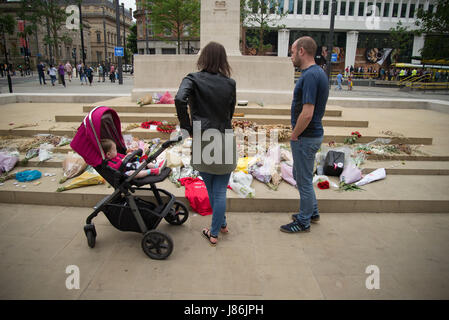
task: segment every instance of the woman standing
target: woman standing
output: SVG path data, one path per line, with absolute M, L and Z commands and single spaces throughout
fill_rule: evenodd
M 211 42 L 202 49 L 197 65 L 199 72 L 188 74 L 182 81 L 175 99 L 177 114 L 181 129 L 186 130 L 193 139 L 192 160 L 192 167 L 199 172 L 205 183 L 213 212 L 211 226 L 202 230 L 202 235 L 207 238 L 211 245 L 217 245 L 219 232 L 228 233 L 227 223 L 225 214 L 226 208 L 226 192 L 231 172 L 235 170 L 237 161 L 236 143 L 231 121 L 234 113 L 236 101 L 236 83 L 230 76 L 231 69 L 228 63 L 225 49 L 220 43 Z M 190 119 L 186 106 L 190 104 L 190 113 L 193 119 Z

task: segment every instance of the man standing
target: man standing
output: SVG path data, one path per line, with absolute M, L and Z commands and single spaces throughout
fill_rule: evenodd
M 310 222 L 315 222 L 319 221 L 319 215 L 317 202 L 313 186 L 313 171 L 316 152 L 320 149 L 324 133 L 322 122 L 329 93 L 328 80 L 327 76 L 323 70 L 316 64 L 314 58 L 317 46 L 314 40 L 310 37 L 301 37 L 294 42 L 292 46 L 292 54 L 291 58 L 294 66 L 301 68 L 301 75 L 296 83 L 293 95 L 293 99 L 291 109 L 291 121 L 293 130 L 291 137 L 291 147 L 293 159 L 293 176 L 296 181 L 300 196 L 300 208 L 299 213 L 292 215 L 293 222 L 280 227 L 280 231 L 291 233 L 310 231 Z
M 45 76 L 45 72 L 44 74 L 45 68 L 45 67 L 42 61 L 37 66 L 38 73 L 40 85 L 42 85 L 42 81 L 46 86 Z

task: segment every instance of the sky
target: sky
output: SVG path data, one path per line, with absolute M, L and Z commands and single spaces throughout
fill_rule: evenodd
M 132 8 L 134 12 L 135 9 L 136 11 L 136 1 L 134 0 L 119 0 L 120 5 L 122 3 L 126 4 L 125 5 L 126 10 L 127 9 Z

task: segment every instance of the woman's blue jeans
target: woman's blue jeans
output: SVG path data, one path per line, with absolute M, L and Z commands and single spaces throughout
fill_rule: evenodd
M 290 140 L 293 159 L 293 176 L 296 181 L 300 196 L 300 209 L 297 217 L 299 221 L 303 226 L 308 227 L 310 223 L 311 216 L 319 214 L 317 202 L 313 186 L 313 172 L 315 156 L 320 147 L 323 140 L 323 136 L 319 137 L 299 137 L 297 141 Z
M 207 189 L 211 207 L 213 211 L 210 233 L 212 236 L 217 237 L 219 233 L 221 227 L 225 227 L 227 225 L 225 211 L 226 213 L 226 197 L 227 187 L 230 177 L 231 173 L 220 175 L 211 174 L 204 172 L 199 172 L 204 181 Z

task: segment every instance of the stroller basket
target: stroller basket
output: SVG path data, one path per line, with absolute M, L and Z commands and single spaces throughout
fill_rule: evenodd
M 102 210 L 105 215 L 112 225 L 120 231 L 124 231 L 141 232 L 141 230 L 136 219 L 130 207 L 125 198 L 119 198 L 119 199 L 105 206 Z M 161 218 L 152 213 L 156 206 L 152 203 L 136 197 L 135 200 L 145 224 L 149 230 L 155 229 L 160 221 Z

